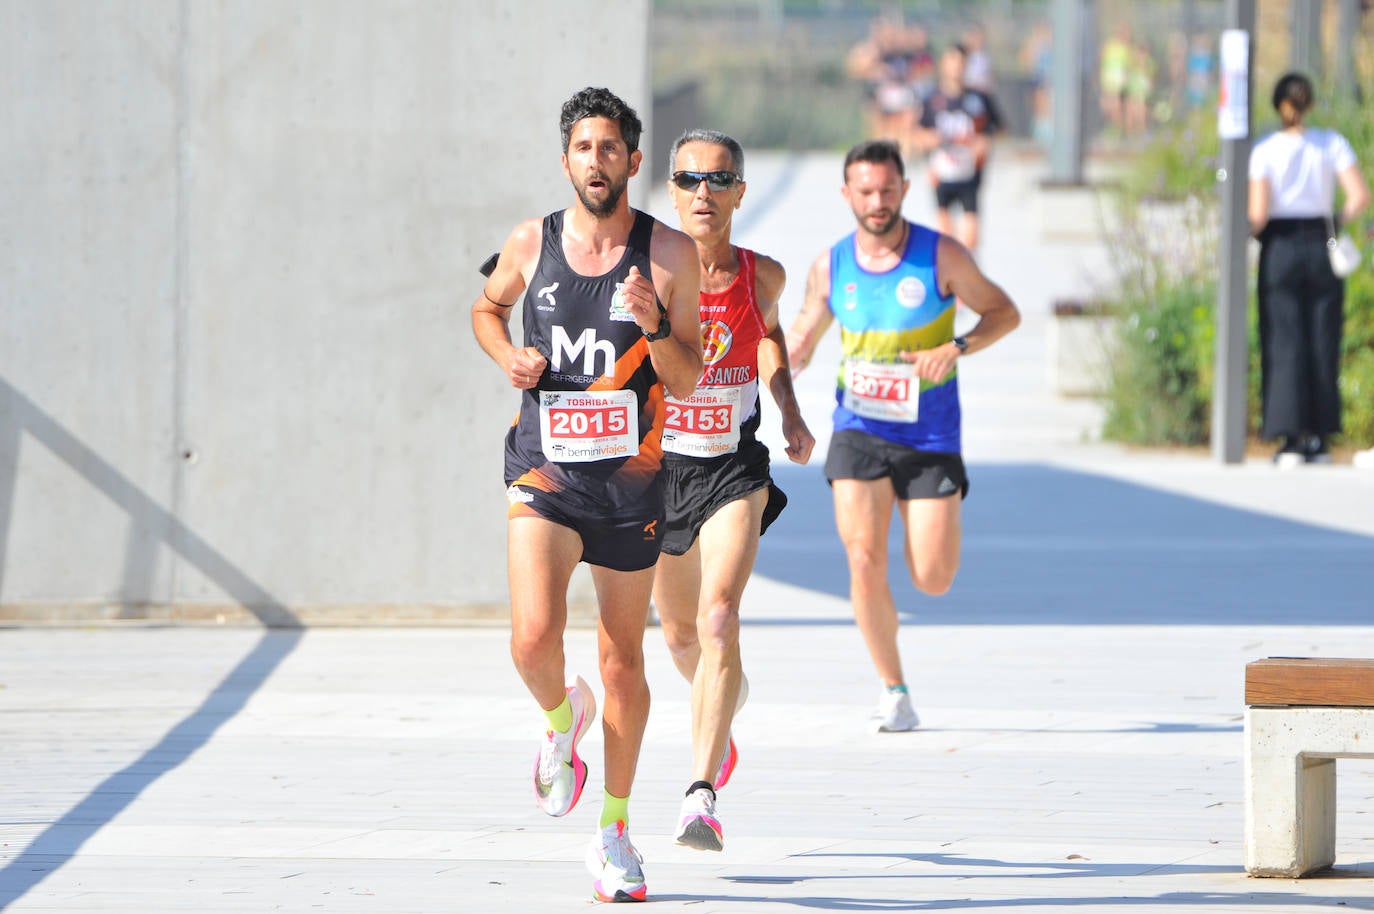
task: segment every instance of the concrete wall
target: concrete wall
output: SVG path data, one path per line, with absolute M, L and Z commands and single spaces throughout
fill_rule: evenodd
M 558 108 L 585 84 L 611 86 L 649 119 L 648 0 L 523 0 L 518 4 L 478 4 L 460 0 L 306 0 L 215 3 L 194 0 L 0 0 L 0 359 L 0 618 L 124 616 L 242 617 L 241 605 L 272 622 L 505 614 L 505 531 L 500 439 L 518 399 L 470 336 L 469 307 L 482 286 L 476 267 L 518 221 L 568 204 L 573 197 L 559 167 Z M 575 602 L 589 596 L 585 576 L 576 583 Z

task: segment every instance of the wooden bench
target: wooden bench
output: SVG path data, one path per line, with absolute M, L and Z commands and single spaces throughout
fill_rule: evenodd
M 1245 763 L 1245 868 L 1251 876 L 1300 877 L 1332 866 L 1335 860 L 1336 758 L 1374 758 L 1374 659 L 1270 658 L 1249 663 L 1246 668 Z

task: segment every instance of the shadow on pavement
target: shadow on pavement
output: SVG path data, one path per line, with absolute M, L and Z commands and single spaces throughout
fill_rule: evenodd
M 913 863 L 958 867 L 956 873 L 892 872 L 877 875 L 835 874 L 813 875 L 723 875 L 722 880 L 742 886 L 793 886 L 816 882 L 827 883 L 860 882 L 871 880 L 913 880 L 913 886 L 924 887 L 920 898 L 899 899 L 887 894 L 874 898 L 828 895 L 787 897 L 778 895 L 654 895 L 654 901 L 781 902 L 803 908 L 846 911 L 928 911 L 993 909 L 1022 907 L 1109 910 L 1175 905 L 1184 911 L 1228 905 L 1265 907 L 1291 911 L 1294 906 L 1337 906 L 1352 910 L 1374 910 L 1374 902 L 1336 896 L 1318 897 L 1274 891 L 1255 891 L 1238 867 L 1188 864 L 1150 864 L 1078 860 L 1031 862 L 962 857 L 956 854 L 839 854 L 811 853 L 792 857 L 898 858 Z M 929 887 L 940 880 L 964 880 L 970 878 L 970 867 L 1008 868 L 1017 870 L 1004 878 L 1022 880 L 1078 878 L 1113 879 L 1143 875 L 1237 873 L 1236 892 L 1209 891 L 1100 896 L 1091 893 L 1054 898 L 1017 896 L 1014 892 L 978 899 L 966 897 L 933 897 Z M 1364 877 L 1362 872 L 1342 873 L 1338 868 L 1323 878 Z
M 972 486 L 964 511 L 963 564 L 951 592 L 937 599 L 921 594 L 910 583 L 902 556 L 902 528 L 894 521 L 889 545 L 891 586 L 903 620 L 937 624 L 1283 624 L 1362 625 L 1368 623 L 1374 584 L 1374 539 L 1221 505 L 1097 475 L 1037 464 L 995 464 L 970 467 Z M 820 467 L 775 467 L 775 478 L 790 498 L 786 512 L 762 539 L 754 572 L 781 582 L 844 598 L 848 596 L 848 570 L 835 530 L 831 494 Z M 796 619 L 747 619 L 744 624 L 782 624 Z
M 1233 895 L 1211 892 L 1172 892 L 1143 896 L 1093 895 L 1053 898 L 1008 896 L 977 899 L 965 897 L 942 898 L 926 896 L 918 899 L 837 897 L 819 896 L 780 897 L 776 895 L 653 895 L 653 901 L 714 902 L 792 904 L 799 908 L 842 911 L 934 911 L 1032 908 L 1039 909 L 1084 909 L 1097 912 L 1124 910 L 1137 907 L 1177 906 L 1181 911 L 1193 911 L 1203 907 L 1210 909 L 1221 906 L 1256 907 L 1291 912 L 1296 904 L 1303 907 L 1338 906 L 1343 910 L 1374 910 L 1374 903 L 1337 896 L 1318 897 L 1277 892 L 1257 892 L 1238 889 Z M 924 880 L 930 877 L 893 875 L 868 878 Z M 748 882 L 764 881 L 738 877 L 733 881 Z M 801 881 L 783 878 L 775 885 Z M 842 879 L 854 877 L 835 876 L 822 878 Z
M 109 775 L 65 814 L 42 831 L 23 851 L 0 866 L 0 912 L 72 859 L 91 836 L 121 813 L 162 776 L 185 762 L 240 710 L 298 644 L 304 634 L 294 614 L 225 555 L 135 483 L 107 459 L 16 388 L 0 378 L 0 528 L 0 569 L 4 566 L 17 467 L 18 445 L 23 437 L 41 445 L 127 514 L 132 532 L 127 550 L 125 590 L 148 575 L 159 548 L 165 546 L 218 585 L 227 595 L 251 611 L 265 625 L 294 626 L 284 631 L 266 630 L 252 649 L 194 711 L 172 726 L 162 738 L 134 761 Z

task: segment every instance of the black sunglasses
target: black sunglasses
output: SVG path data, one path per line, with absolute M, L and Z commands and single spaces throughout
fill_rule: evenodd
M 671 175 L 671 179 L 678 188 L 689 191 L 697 189 L 702 181 L 706 181 L 709 191 L 718 192 L 732 188 L 742 179 L 733 172 L 725 171 L 700 172 L 694 171 L 676 171 Z

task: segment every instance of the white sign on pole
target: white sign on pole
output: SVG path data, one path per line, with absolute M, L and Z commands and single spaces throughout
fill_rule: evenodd
M 1244 139 L 1249 133 L 1248 69 L 1249 65 L 1249 34 L 1246 30 L 1228 29 L 1221 32 L 1219 50 L 1218 133 L 1222 140 Z

